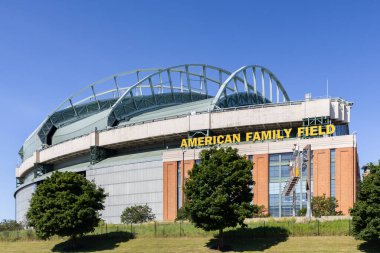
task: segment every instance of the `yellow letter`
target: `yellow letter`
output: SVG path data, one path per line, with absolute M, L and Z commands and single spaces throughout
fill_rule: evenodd
M 286 133 L 286 138 L 290 138 L 290 134 L 292 130 L 292 128 L 288 128 L 290 129 L 284 129 L 285 135 Z
M 190 144 L 187 144 L 191 147 L 193 147 L 197 146 L 197 138 L 191 138 L 193 139 L 188 139 L 188 143 Z
M 334 133 L 335 131 L 335 126 L 331 124 L 329 125 L 327 125 L 326 128 L 326 134 L 330 135 Z
M 212 145 L 212 137 L 208 136 L 206 136 L 205 139 L 205 146 Z
M 246 135 L 246 141 L 250 141 L 252 137 L 252 132 L 247 132 Z
M 181 149 L 183 147 L 187 147 L 188 146 L 187 143 L 187 139 L 182 139 L 181 145 Z
M 277 133 L 276 139 L 283 139 L 284 136 L 281 134 L 281 130 L 278 130 L 276 131 Z
M 204 137 L 198 137 L 198 146 L 204 146 Z
M 224 142 L 224 136 L 223 135 L 219 135 L 217 138 L 217 144 L 223 144 Z
M 225 137 L 225 143 L 232 143 L 232 140 L 230 135 L 228 133 Z
M 236 142 L 240 143 L 240 134 L 233 134 L 233 142 L 235 142 L 236 144 Z
M 261 138 L 259 132 L 255 132 L 254 134 L 253 141 L 259 140 L 260 142 Z
M 299 137 L 303 136 L 301 135 L 305 133 L 304 132 L 305 128 L 303 127 L 299 127 L 298 130 L 297 136 Z
M 260 132 L 262 133 L 262 139 L 265 140 L 271 139 L 271 131 L 270 130 L 268 131 L 264 131 Z
M 310 128 L 310 136 L 316 136 L 317 134 L 316 130 L 317 132 L 317 126 L 313 126 L 311 127 Z

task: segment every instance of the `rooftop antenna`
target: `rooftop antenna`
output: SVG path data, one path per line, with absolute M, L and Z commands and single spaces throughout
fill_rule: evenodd
M 329 98 L 329 82 L 328 78 L 326 82 L 327 94 L 327 98 Z

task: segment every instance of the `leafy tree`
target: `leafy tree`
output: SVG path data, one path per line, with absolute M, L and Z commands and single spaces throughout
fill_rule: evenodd
M 313 215 L 317 217 L 325 216 L 329 216 L 342 215 L 342 211 L 338 211 L 337 213 L 336 208 L 340 206 L 338 206 L 338 202 L 335 197 L 326 197 L 326 194 L 323 194 L 323 196 L 317 196 L 313 197 L 311 205 L 312 209 Z
M 254 203 L 253 208 L 253 216 L 251 216 L 255 218 L 260 217 L 269 217 L 269 215 L 267 211 L 267 210 L 264 205 L 255 205 Z
M 146 204 L 144 205 L 136 205 L 129 207 L 126 208 L 123 212 L 121 216 L 121 222 L 127 224 L 132 224 L 141 223 L 153 220 L 155 219 L 155 215 L 152 213 L 152 209 Z
M 251 203 L 253 196 L 251 188 L 253 184 L 252 175 L 251 173 L 253 164 L 243 156 L 238 155 L 237 149 L 229 148 L 218 148 L 214 147 L 200 152 L 201 163 L 194 165 L 193 169 L 189 172 L 189 177 L 186 181 L 184 190 L 186 198 L 185 207 L 190 219 L 196 226 L 206 231 L 219 230 L 219 249 L 223 249 L 223 230 L 228 227 L 245 226 L 244 219 L 248 217 L 252 217 L 253 211 L 253 207 Z
M 298 210 L 297 215 L 300 216 L 306 216 L 307 208 L 305 207 L 301 208 L 303 209 Z
M 0 223 L 0 231 L 13 231 L 23 229 L 23 225 L 14 220 L 9 220 L 3 219 Z
M 177 212 L 177 216 L 175 220 L 178 221 L 188 220 L 189 218 L 189 216 L 185 208 L 186 207 L 182 207 L 178 209 Z
M 350 211 L 353 218 L 353 233 L 357 239 L 361 239 L 367 241 L 374 241 L 380 239 L 380 161 L 377 165 L 372 164 L 367 165 L 371 172 L 366 176 L 363 179 L 357 201 L 354 206 Z
M 54 172 L 51 176 L 38 186 L 36 191 L 32 196 L 29 209 L 27 213 L 27 218 L 30 226 L 34 227 L 36 233 L 40 238 L 47 239 L 53 235 L 64 236 L 69 236 L 74 239 L 88 232 L 92 232 L 98 224 L 100 220 L 98 211 L 104 209 L 104 202 L 106 195 L 103 189 L 96 186 L 95 183 L 89 181 L 83 176 L 73 172 Z

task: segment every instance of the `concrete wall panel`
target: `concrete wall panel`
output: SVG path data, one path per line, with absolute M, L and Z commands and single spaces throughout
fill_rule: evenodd
M 15 197 L 16 205 L 16 221 L 21 222 L 27 221 L 26 220 L 26 214 L 29 208 L 29 203 L 32 196 L 36 188 L 36 184 L 31 184 L 21 189 L 17 192 Z
M 102 214 L 102 218 L 111 223 L 120 223 L 120 215 L 125 208 L 134 205 L 142 205 L 147 204 L 151 207 L 153 212 L 156 216 L 156 220 L 162 220 L 163 210 L 162 212 L 163 195 L 162 191 L 163 185 L 162 162 L 161 156 L 155 156 L 150 158 L 148 154 L 140 159 L 129 160 L 127 155 L 124 162 L 119 160 L 112 165 L 97 165 L 90 168 L 87 172 L 87 178 L 93 181 L 98 185 L 104 188 L 105 192 L 109 194 L 105 202 L 106 207 Z

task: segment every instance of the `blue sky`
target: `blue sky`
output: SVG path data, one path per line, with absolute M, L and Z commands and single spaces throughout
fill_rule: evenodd
M 262 65 L 273 71 L 281 81 L 293 100 L 303 99 L 305 93 L 310 92 L 315 96 L 326 96 L 326 79 L 329 79 L 329 94 L 334 97 L 341 97 L 355 103 L 351 115 L 351 131 L 357 131 L 360 164 L 378 160 L 380 156 L 379 114 L 380 50 L 380 1 L 177 1 L 14 1 L 0 0 L 0 107 L 2 119 L 0 126 L 0 218 L 14 218 L 15 167 L 19 161 L 17 153 L 23 142 L 39 123 L 68 96 L 92 82 L 115 73 L 138 68 L 162 67 L 185 63 L 205 63 L 233 70 L 243 65 L 254 64 Z

